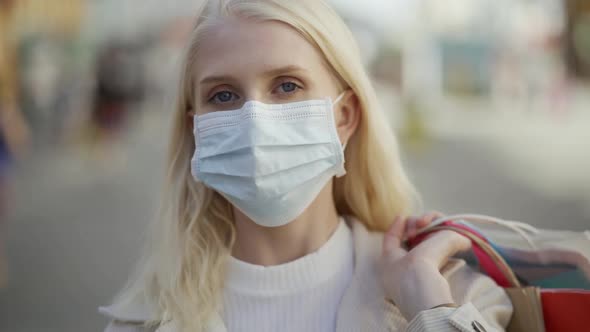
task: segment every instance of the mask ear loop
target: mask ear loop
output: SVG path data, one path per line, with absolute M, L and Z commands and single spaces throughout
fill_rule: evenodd
M 332 104 L 332 106 L 334 106 L 340 102 L 346 93 L 348 91 L 343 91 L 334 101 Z
M 346 90 L 339 94 L 339 95 L 334 101 L 332 104 L 332 108 L 333 107 L 341 101 L 345 94 L 346 94 L 347 90 Z M 341 144 L 342 150 L 343 151 L 345 151 L 346 147 L 348 142 L 343 142 L 345 143 Z

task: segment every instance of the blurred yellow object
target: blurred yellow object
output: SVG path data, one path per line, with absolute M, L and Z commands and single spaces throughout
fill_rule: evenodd
M 13 28 L 14 26 L 13 11 L 9 5 L 4 6 L 0 3 L 0 108 L 7 104 L 11 104 L 16 102 L 17 93 L 16 89 L 18 85 L 16 80 L 17 78 L 17 66 L 16 45 Z
M 425 122 L 426 120 L 422 113 L 418 102 L 411 98 L 407 98 L 405 105 L 405 112 L 406 114 L 404 123 L 400 134 L 403 144 L 410 150 L 417 152 L 422 150 L 428 147 L 430 142 L 430 136 Z
M 14 8 L 10 2 L 0 8 L 0 34 L 0 134 L 5 142 L 10 154 L 17 157 L 23 154 L 29 144 L 30 138 L 30 134 L 29 129 L 25 121 L 20 112 L 18 103 L 19 95 L 17 44 L 14 29 L 16 22 L 14 14 Z
M 53 0 L 49 1 L 29 0 L 20 0 L 15 2 L 15 19 L 18 23 L 18 28 L 20 32 L 39 31 L 61 34 L 73 34 L 78 32 L 85 15 L 85 1 L 79 0 Z

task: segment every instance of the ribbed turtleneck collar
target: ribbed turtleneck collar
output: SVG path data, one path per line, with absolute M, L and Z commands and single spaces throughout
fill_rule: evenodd
M 344 219 L 340 218 L 339 224 L 336 230 L 322 247 L 314 252 L 290 262 L 273 266 L 263 266 L 247 263 L 231 257 L 229 263 L 226 283 L 226 287 L 235 291 L 272 294 L 297 292 L 303 289 L 310 288 L 327 281 L 341 273 L 348 270 L 353 263 L 353 246 L 352 233 Z

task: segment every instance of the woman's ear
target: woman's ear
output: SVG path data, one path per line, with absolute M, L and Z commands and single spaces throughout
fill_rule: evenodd
M 347 144 L 349 140 L 356 131 L 360 122 L 361 114 L 361 107 L 357 96 L 352 89 L 345 92 L 340 101 L 334 106 L 336 126 L 340 140 L 343 145 Z

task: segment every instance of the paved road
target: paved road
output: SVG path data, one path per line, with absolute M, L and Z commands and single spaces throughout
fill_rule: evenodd
M 7 220 L 8 248 L 11 276 L 10 287 L 0 292 L 0 332 L 99 331 L 107 322 L 95 312 L 97 306 L 108 302 L 111 296 L 123 282 L 138 254 L 143 228 L 154 212 L 162 169 L 162 162 L 164 146 L 160 120 L 154 117 L 125 139 L 121 155 L 127 156 L 127 162 L 119 160 L 118 167 L 109 167 L 91 158 L 82 158 L 80 153 L 69 151 L 56 151 L 37 156 L 17 173 L 15 207 Z M 490 162 L 492 155 L 478 144 L 461 141 L 446 141 L 433 143 L 424 153 L 407 153 L 406 157 L 408 169 L 424 197 L 427 209 L 435 209 L 450 213 L 461 212 L 477 212 L 526 221 L 543 227 L 581 229 L 590 224 L 590 218 L 585 214 L 582 200 L 557 201 L 528 190 L 513 182 Z

